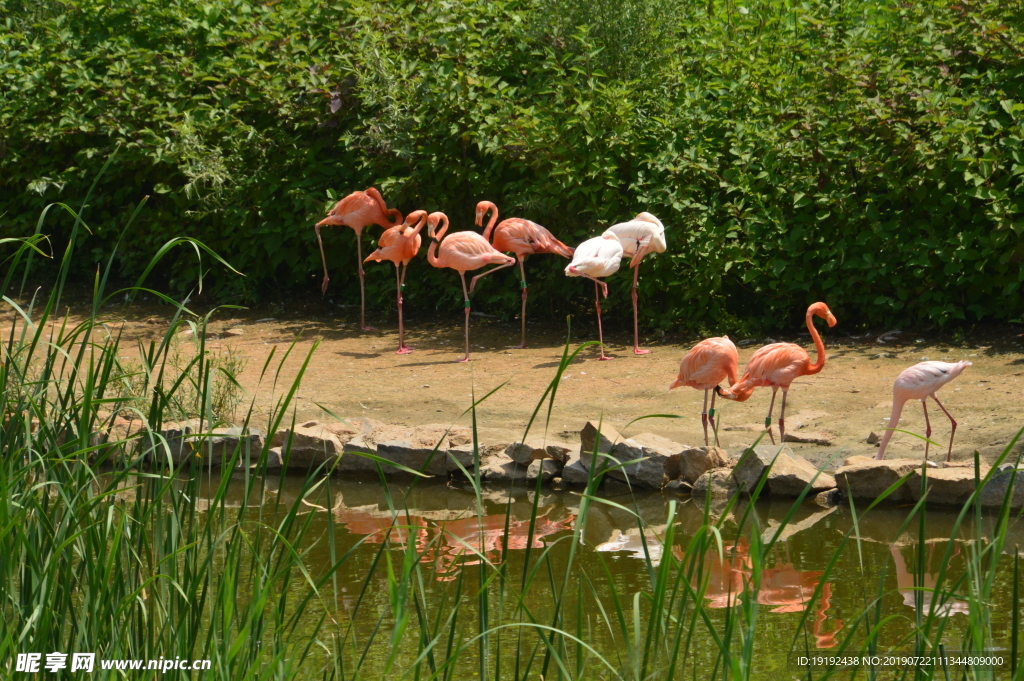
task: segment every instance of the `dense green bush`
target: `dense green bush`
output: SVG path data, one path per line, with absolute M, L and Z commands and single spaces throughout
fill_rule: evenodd
M 203 240 L 249 276 L 213 280 L 219 295 L 252 302 L 272 290 L 318 297 L 319 258 L 311 226 L 335 197 L 373 183 L 405 212 L 419 207 L 449 212 L 456 229 L 470 227 L 475 201 L 490 197 L 506 215 L 530 216 L 573 244 L 641 210 L 653 211 L 668 227 L 669 252 L 644 263 L 641 310 L 650 326 L 727 329 L 743 322 L 793 326 L 808 301 L 825 298 L 844 322 L 1014 320 L 1024 315 L 1024 200 L 1021 120 L 1024 112 L 1024 5 L 993 0 L 899 3 L 866 1 L 574 0 L 372 2 L 140 0 L 135 2 L 0 0 L 0 233 L 31 234 L 41 206 L 65 195 L 79 195 L 117 143 L 123 146 L 85 215 L 93 234 L 88 244 L 99 261 L 138 200 L 153 195 L 120 257 L 122 273 L 135 273 L 158 244 L 183 233 Z M 588 304 L 589 288 L 564 279 L 558 258 L 536 258 L 530 268 L 538 313 L 557 314 Z M 460 307 L 457 277 L 417 262 L 409 281 L 410 309 Z M 351 231 L 335 230 L 327 236 L 334 302 L 357 302 Z M 519 292 L 508 274 L 483 280 L 474 305 L 493 313 L 514 315 Z M 393 273 L 384 265 L 367 266 L 369 299 L 379 308 L 391 304 Z M 612 277 L 611 318 L 628 319 L 628 276 Z M 184 257 L 164 274 L 177 287 L 195 279 L 194 262 Z M 43 226 L 58 245 L 68 226 L 52 218 Z M 95 267 L 84 259 L 81 276 Z

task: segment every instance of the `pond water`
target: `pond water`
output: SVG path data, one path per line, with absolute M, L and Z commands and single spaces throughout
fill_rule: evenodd
M 845 505 L 827 508 L 804 502 L 784 525 L 792 501 L 738 502 L 726 515 L 688 498 L 613 488 L 591 503 L 561 609 L 574 629 L 616 668 L 628 664 L 627 642 L 615 614 L 616 597 L 631 629 L 635 593 L 651 593 L 655 572 L 666 551 L 681 559 L 694 536 L 707 522 L 720 524 L 724 550 L 706 553 L 707 585 L 703 601 L 708 618 L 695 623 L 687 672 L 703 679 L 721 673 L 715 636 L 736 620 L 736 607 L 758 564 L 761 569 L 755 629 L 752 679 L 806 676 L 806 669 L 796 665 L 797 655 L 834 654 L 852 632 L 850 651 L 859 649 L 871 626 L 881 622 L 876 651 L 912 651 L 917 604 L 933 614 L 928 639 L 942 643 L 948 651 L 962 650 L 969 627 L 972 587 L 985 577 L 972 572 L 972 557 L 991 540 L 998 517 L 968 515 L 950 546 L 958 515 L 954 510 L 928 510 L 923 527 L 917 518 L 906 524 L 910 507 L 887 507 L 859 513 Z M 518 589 L 528 548 L 532 566 L 549 547 L 545 565 L 523 599 L 538 621 L 551 623 L 555 591 L 560 589 L 583 499 L 578 491 L 542 491 L 531 536 L 532 489 L 485 488 L 479 503 L 470 485 L 428 482 L 391 484 L 391 504 L 401 510 L 397 526 L 380 482 L 331 480 L 300 502 L 304 479 L 287 477 L 270 481 L 261 499 L 251 499 L 246 514 L 265 522 L 299 502 L 310 523 L 303 547 L 310 572 L 325 571 L 335 558 L 355 549 L 337 573 L 337 590 L 305 614 L 312 626 L 323 615 L 339 633 L 349 627 L 357 651 L 389 606 L 387 562 L 398 571 L 410 541 L 421 556 L 421 585 L 429 617 L 437 617 L 460 592 L 459 616 L 465 622 L 464 641 L 474 635 L 481 601 L 469 593 L 479 586 L 482 560 L 499 565 L 505 547 L 509 579 Z M 1024 544 L 1024 524 L 1011 520 L 989 603 L 988 648 L 1001 649 L 1009 673 L 1014 547 Z M 367 678 L 376 678 L 387 654 L 390 625 L 386 615 L 378 643 L 370 644 L 363 666 Z M 468 649 L 451 679 L 478 678 L 478 649 Z M 933 603 L 934 594 L 914 586 L 933 587 L 945 568 L 945 589 L 967 576 L 950 597 Z M 507 622 L 515 603 L 508 594 L 498 606 L 505 609 L 503 621 L 489 604 L 491 623 Z M 673 546 L 663 546 L 671 501 L 675 502 Z M 241 506 L 241 480 L 228 491 L 226 504 Z M 775 545 L 758 558 L 755 534 Z M 612 678 L 608 669 L 594 662 L 592 678 Z M 415 634 L 405 633 L 410 642 L 404 660 L 415 658 Z M 508 632 L 498 647 L 515 645 L 515 634 Z

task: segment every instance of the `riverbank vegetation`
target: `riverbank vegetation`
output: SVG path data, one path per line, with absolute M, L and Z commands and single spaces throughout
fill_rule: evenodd
M 641 210 L 653 211 L 668 227 L 669 252 L 651 259 L 640 282 L 646 326 L 664 329 L 794 326 L 809 301 L 824 299 L 847 324 L 882 323 L 897 317 L 919 324 L 1019 320 L 1024 312 L 1024 212 L 1022 147 L 1024 20 L 1020 4 L 990 0 L 901 3 L 759 0 L 529 0 L 437 2 L 180 0 L 113 5 L 92 0 L 0 1 L 0 234 L 31 235 L 43 204 L 81 194 L 116 144 L 122 147 L 117 164 L 101 179 L 85 217 L 88 225 L 71 277 L 88 280 L 137 205 L 149 194 L 151 203 L 117 249 L 115 272 L 135 278 L 161 244 L 184 233 L 198 238 L 246 272 L 246 278 L 210 271 L 207 289 L 226 301 L 251 303 L 269 295 L 318 296 L 319 262 L 311 225 L 339 195 L 374 184 L 405 212 L 418 208 L 446 210 L 457 227 L 469 227 L 477 199 L 493 199 L 505 215 L 529 216 L 573 244 Z M 536 313 L 556 318 L 587 305 L 586 288 L 567 285 L 554 258 L 532 265 L 531 288 L 551 301 Z M 461 310 L 460 290 L 443 274 L 422 266 L 405 293 L 416 305 Z M 348 229 L 327 235 L 335 303 L 358 300 Z M 519 290 L 498 276 L 481 284 L 473 308 L 508 317 L 516 312 Z M 198 264 L 183 252 L 171 254 L 153 275 L 181 294 L 196 279 Z M 390 270 L 368 266 L 368 294 L 376 307 L 392 305 Z M 46 229 L 59 252 L 69 236 L 73 220 L 55 216 Z M 628 277 L 611 278 L 611 309 L 628 309 Z

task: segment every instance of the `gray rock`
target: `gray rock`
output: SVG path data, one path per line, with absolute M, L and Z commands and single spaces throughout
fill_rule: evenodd
M 728 497 L 737 492 L 739 488 L 736 480 L 732 474 L 732 470 L 727 468 L 717 468 L 708 471 L 699 477 L 692 486 L 691 497 L 701 502 L 709 493 L 714 498 Z
M 1007 491 L 1013 477 L 1013 487 L 1010 497 L 1011 508 L 1018 509 L 1024 506 L 1024 467 L 1017 469 L 1014 477 L 1015 464 L 1006 463 L 999 466 L 988 482 L 983 488 L 980 497 L 981 505 L 989 507 L 1000 507 L 1005 500 Z
M 250 460 L 255 460 L 259 455 L 263 446 L 263 434 L 255 430 L 247 431 L 239 427 L 213 429 L 213 435 L 202 437 L 187 437 L 188 443 L 195 453 L 205 463 L 215 466 L 222 466 L 225 460 L 229 460 L 238 448 L 239 456 L 238 466 L 248 456 Z
M 828 433 L 819 431 L 787 431 L 783 438 L 783 442 L 814 444 L 825 446 L 830 446 L 834 440 L 834 436 Z
M 663 489 L 663 491 L 687 495 L 691 494 L 693 488 L 691 484 L 681 478 L 668 482 Z
M 590 475 L 587 469 L 583 464 L 581 460 L 579 451 L 575 451 L 570 454 L 562 470 L 562 480 L 566 485 L 577 486 L 586 486 L 589 480 Z
M 145 435 L 143 447 L 147 449 L 153 448 L 148 454 L 148 459 L 165 463 L 168 449 L 173 463 L 182 463 L 194 454 L 188 436 L 198 432 L 199 425 L 198 420 L 192 420 L 179 424 L 173 423 L 165 425 L 159 433 L 166 442 L 167 450 L 158 439 L 152 446 Z
M 974 470 L 963 467 L 952 467 L 939 469 L 928 469 L 926 478 L 927 492 L 927 503 L 942 505 L 961 506 L 966 503 L 975 489 Z M 922 477 L 920 467 L 917 467 L 906 484 L 909 488 L 915 502 L 920 500 L 922 493 Z
M 838 488 L 834 488 L 832 489 L 823 491 L 818 493 L 815 497 L 815 503 L 820 506 L 827 508 L 835 507 L 842 502 L 842 494 Z
M 448 473 L 453 474 L 462 475 L 461 470 L 456 463 L 457 460 L 471 475 L 473 472 L 474 454 L 472 445 L 461 445 L 447 450 L 447 459 L 446 461 Z
M 377 472 L 376 461 L 361 454 L 376 454 L 376 448 L 366 442 L 362 436 L 357 436 L 344 444 L 341 457 L 336 470 L 340 472 Z
M 678 462 L 680 477 L 692 484 L 698 478 L 709 470 L 729 465 L 729 457 L 725 450 L 715 447 L 694 447 L 681 450 Z
M 561 444 L 548 444 L 545 449 L 548 457 L 556 460 L 564 464 L 568 461 L 569 456 L 572 451 L 572 448 Z
M 872 500 L 877 499 L 884 491 L 903 477 L 911 473 L 922 465 L 922 461 L 910 459 L 893 459 L 877 460 L 860 457 L 851 457 L 846 461 L 851 465 L 845 465 L 837 470 L 835 475 L 836 485 L 845 497 Z M 913 502 L 913 491 L 905 484 L 895 490 L 886 498 L 886 502 L 897 503 Z
M 680 473 L 679 467 L 680 453 L 685 447 L 668 439 L 649 433 L 645 433 L 620 441 L 613 446 L 612 456 L 621 462 L 641 460 L 627 466 L 610 471 L 608 475 L 619 480 L 626 480 L 635 485 L 659 490 L 670 480 L 678 478 Z
M 562 472 L 563 464 L 553 459 L 544 458 L 546 459 L 532 461 L 527 469 L 527 482 L 536 483 L 538 476 L 546 483 L 551 481 Z
M 435 476 L 447 476 L 448 470 L 447 464 L 446 449 L 436 450 L 431 447 L 419 446 L 406 440 L 381 442 L 377 444 L 377 456 L 405 467 L 412 470 Z M 404 471 L 395 467 L 384 465 L 383 470 L 386 475 L 409 475 Z
M 281 448 L 282 458 L 290 469 L 302 470 L 328 463 L 328 467 L 333 465 L 342 452 L 342 444 L 338 437 L 322 424 L 312 421 L 295 427 L 294 429 L 284 429 L 277 431 L 271 439 L 270 446 Z M 287 448 L 290 441 L 290 450 Z
M 767 472 L 768 478 L 764 489 L 771 495 L 794 497 L 798 496 L 810 485 L 810 494 L 836 487 L 836 481 L 832 476 L 821 472 L 807 460 L 793 453 L 791 449 L 785 446 L 760 445 L 745 452 L 733 472 L 741 489 L 749 494 L 753 491 Z
M 585 456 L 593 453 L 596 441 L 598 447 L 598 451 L 604 453 L 610 453 L 615 443 L 622 439 L 618 431 L 607 422 L 599 425 L 597 421 L 588 421 L 580 432 L 581 450 Z M 585 466 L 589 457 L 584 456 Z
M 527 466 L 533 461 L 542 459 L 546 457 L 547 453 L 545 448 L 542 444 L 533 442 L 517 442 L 509 445 L 505 450 L 505 455 L 518 463 Z
M 527 467 L 521 465 L 514 461 L 509 460 L 503 463 L 492 462 L 481 468 L 481 478 L 484 482 L 499 484 L 510 484 L 514 482 L 526 483 L 528 471 Z

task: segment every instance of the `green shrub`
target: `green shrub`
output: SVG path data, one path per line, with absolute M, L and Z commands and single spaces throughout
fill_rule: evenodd
M 456 229 L 470 226 L 476 200 L 492 198 L 505 215 L 527 215 L 572 244 L 642 210 L 654 211 L 668 227 L 669 252 L 645 263 L 640 286 L 647 326 L 727 329 L 732 325 L 793 326 L 809 301 L 824 298 L 845 322 L 1015 320 L 1024 315 L 1024 211 L 1022 150 L 1024 9 L 1000 1 L 902 3 L 667 0 L 585 3 L 580 0 L 456 1 L 450 3 L 286 0 L 266 5 L 235 0 L 115 3 L 0 1 L 0 234 L 30 235 L 42 205 L 66 195 L 79 195 L 116 142 L 124 146 L 117 167 L 104 177 L 85 216 L 92 230 L 76 275 L 86 277 L 106 254 L 131 209 L 148 193 L 151 203 L 118 255 L 121 273 L 134 275 L 169 236 L 193 234 L 248 274 L 246 280 L 213 273 L 213 290 L 230 300 L 252 302 L 273 291 L 318 298 L 319 259 L 311 226 L 336 196 L 374 184 L 405 212 L 421 207 L 448 211 Z M 560 258 L 537 258 L 531 265 L 531 287 L 550 301 L 543 314 L 585 309 L 589 289 L 564 280 Z M 418 262 L 408 283 L 409 308 L 460 309 L 457 278 Z M 351 232 L 333 229 L 326 237 L 335 303 L 357 300 Z M 517 312 L 518 290 L 508 275 L 482 281 L 474 306 L 505 316 Z M 385 266 L 368 266 L 368 295 L 377 309 L 392 305 L 392 274 Z M 161 269 L 167 284 L 183 290 L 197 275 L 195 262 L 183 257 Z M 609 319 L 628 318 L 628 276 L 613 276 Z M 71 225 L 49 223 L 58 248 Z

